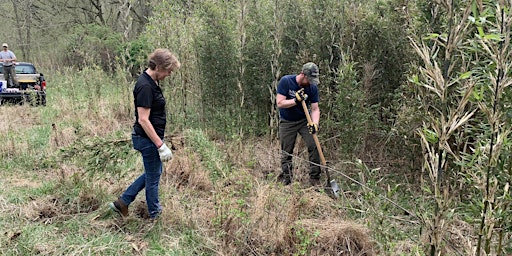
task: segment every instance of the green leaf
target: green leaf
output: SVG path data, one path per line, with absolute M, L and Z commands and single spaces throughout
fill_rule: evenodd
M 467 71 L 469 72 L 466 72 L 460 75 L 459 79 L 467 79 L 467 78 L 471 77 L 472 73 L 472 71 Z
M 473 90 L 473 94 L 472 94 L 474 99 L 477 101 L 479 101 L 483 100 L 484 90 L 482 86 L 481 88 Z
M 502 39 L 500 35 L 498 34 L 486 34 L 488 35 L 484 35 L 483 38 L 484 39 L 499 41 L 503 40 Z
M 426 138 L 429 143 L 437 143 L 439 138 L 435 131 L 433 131 L 429 129 L 424 127 L 423 130 L 423 132 Z
M 479 15 L 476 1 L 472 1 L 471 9 L 474 17 L 478 17 Z
M 484 37 L 485 35 L 485 34 L 482 27 L 480 26 L 478 26 L 477 29 L 479 33 L 480 38 L 481 37 Z
M 408 80 L 411 82 L 417 85 L 421 85 L 419 81 L 419 79 L 418 75 L 414 75 Z
M 431 33 L 429 34 L 422 39 L 426 40 L 430 40 L 438 38 L 440 35 L 440 34 L 435 33 Z

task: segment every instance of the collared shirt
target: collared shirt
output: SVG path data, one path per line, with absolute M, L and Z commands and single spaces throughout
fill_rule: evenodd
M 138 114 L 137 109 L 138 107 L 149 108 L 151 109 L 150 113 L 149 120 L 159 137 L 163 138 L 166 124 L 166 110 L 165 108 L 166 102 L 161 89 L 153 79 L 144 71 L 142 75 L 138 78 L 133 91 L 135 110 L 135 122 L 133 128 L 136 134 L 144 137 L 148 137 L 144 130 L 138 121 Z

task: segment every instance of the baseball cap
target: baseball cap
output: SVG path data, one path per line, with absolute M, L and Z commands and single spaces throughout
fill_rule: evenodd
M 309 63 L 304 64 L 302 69 L 302 73 L 306 76 L 310 85 L 317 85 L 320 83 L 319 80 L 319 71 L 318 67 L 315 63 L 311 62 L 307 62 Z
M 3 43 L 2 46 L 3 47 L 8 47 L 8 44 L 7 43 Z

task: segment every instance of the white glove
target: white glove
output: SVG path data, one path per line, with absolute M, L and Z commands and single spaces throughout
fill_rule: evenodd
M 161 161 L 166 161 L 171 160 L 173 155 L 170 149 L 167 147 L 165 143 L 164 142 L 160 148 L 158 148 L 158 150 Z

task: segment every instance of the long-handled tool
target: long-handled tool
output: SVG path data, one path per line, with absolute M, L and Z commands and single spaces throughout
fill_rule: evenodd
M 326 167 L 326 161 L 321 147 L 318 139 L 317 134 L 312 134 L 320 157 L 322 168 L 320 169 L 324 169 L 327 177 L 327 183 L 325 187 L 328 188 L 330 187 L 330 190 L 326 190 L 327 193 L 330 194 L 334 195 L 335 199 L 339 197 L 339 192 L 340 190 L 338 185 L 334 179 L 331 180 L 331 178 L 329 172 L 328 167 Z M 302 106 L 306 115 L 307 120 L 308 124 L 312 124 L 313 123 L 307 107 L 305 102 L 301 101 Z

